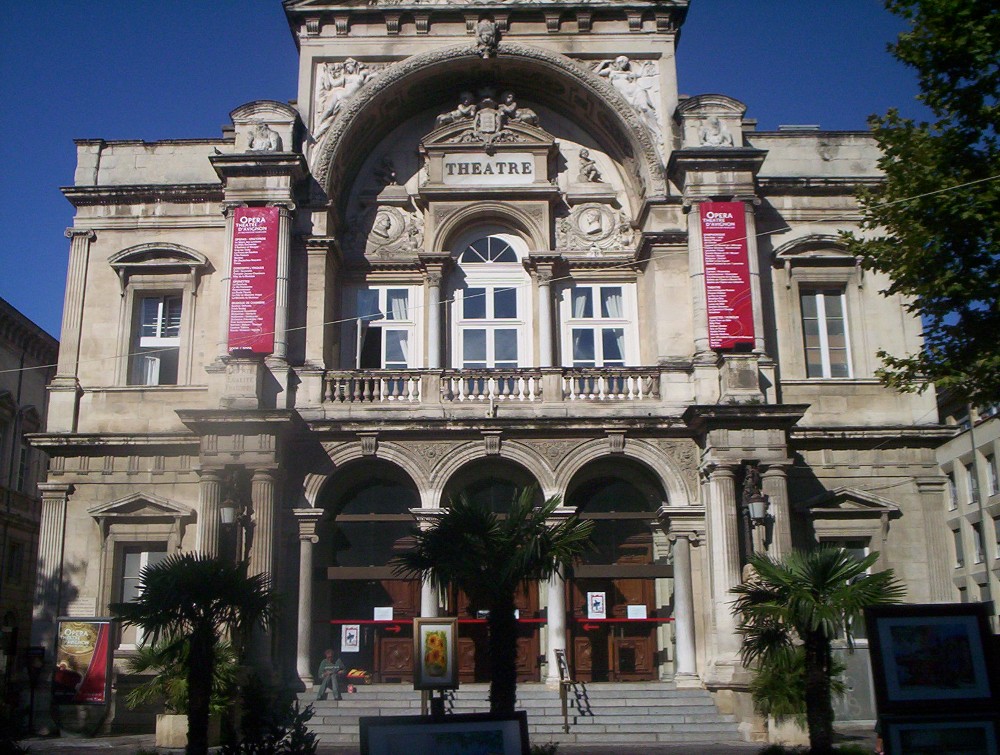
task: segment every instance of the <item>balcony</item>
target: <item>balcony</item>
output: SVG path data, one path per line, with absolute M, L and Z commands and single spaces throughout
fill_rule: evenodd
M 631 368 L 580 368 L 464 370 L 416 370 L 326 371 L 322 378 L 322 404 L 326 407 L 341 405 L 405 406 L 501 404 L 522 405 L 581 402 L 659 402 L 661 369 L 653 366 Z

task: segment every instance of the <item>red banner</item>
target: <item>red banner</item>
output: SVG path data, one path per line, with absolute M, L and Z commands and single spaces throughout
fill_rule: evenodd
M 56 666 L 53 675 L 52 686 L 53 704 L 107 704 L 107 696 L 110 661 L 110 619 L 60 619 L 58 623 L 56 652 L 55 657 Z
M 700 205 L 700 214 L 708 317 L 709 347 L 713 349 L 732 349 L 741 344 L 754 344 L 753 312 L 744 204 L 740 202 L 707 202 Z
M 279 209 L 274 206 L 235 209 L 231 265 L 228 347 L 230 352 L 272 353 L 274 349 L 275 304 L 279 218 Z

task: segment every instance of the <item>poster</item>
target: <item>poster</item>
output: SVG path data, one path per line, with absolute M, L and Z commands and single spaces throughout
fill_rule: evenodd
M 754 345 L 753 311 L 744 202 L 705 202 L 700 205 L 700 212 L 709 338 L 709 348 L 723 350 L 733 349 L 742 344 Z
M 342 633 L 341 644 L 341 652 L 360 652 L 360 624 L 345 624 L 341 626 Z
M 587 592 L 588 619 L 606 619 L 606 592 Z
M 277 272 L 277 254 L 280 213 L 277 207 L 241 207 L 234 210 L 231 266 L 228 345 L 230 352 L 249 352 L 269 355 L 274 348 L 275 304 Z
M 107 618 L 62 618 L 57 620 L 55 663 L 52 682 L 52 704 L 85 704 L 102 705 L 107 703 L 108 686 L 111 656 L 110 649 L 110 639 L 112 620 Z

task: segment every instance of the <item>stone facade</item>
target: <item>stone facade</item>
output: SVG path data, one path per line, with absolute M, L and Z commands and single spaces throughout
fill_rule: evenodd
M 709 687 L 721 705 L 747 717 L 746 682 L 728 603 L 750 550 L 779 554 L 826 540 L 875 551 L 907 581 L 913 602 L 952 599 L 935 447 L 950 433 L 937 425 L 934 395 L 896 395 L 875 380 L 876 352 L 918 348 L 920 324 L 846 253 L 836 234 L 858 228 L 854 190 L 878 182 L 876 145 L 865 132 L 755 131 L 744 104 L 722 95 L 678 96 L 674 53 L 687 2 L 381 2 L 341 4 L 302 0 L 284 5 L 301 56 L 296 106 L 261 100 L 238 107 L 221 138 L 149 142 L 80 141 L 75 185 L 64 192 L 74 205 L 64 326 L 48 427 L 35 443 L 53 456 L 44 508 L 43 560 L 67 588 L 48 614 L 99 615 L 127 593 L 131 569 L 179 549 L 248 557 L 296 606 L 258 649 L 284 679 L 308 683 L 325 646 L 339 646 L 342 625 L 361 625 L 361 664 L 385 682 L 412 678 L 411 616 L 460 615 L 462 678 L 482 679 L 482 627 L 468 601 L 396 579 L 387 563 L 416 523 L 426 523 L 462 491 L 502 505 L 514 485 L 530 484 L 598 523 L 599 549 L 570 575 L 530 589 L 520 598 L 521 680 L 557 681 L 556 651 L 566 651 L 572 673 L 581 680 L 666 680 Z M 227 348 L 233 215 L 243 206 L 278 208 L 274 351 L 254 357 Z M 754 338 L 743 351 L 711 349 L 700 215 L 706 201 L 737 202 L 746 225 Z M 740 495 L 757 481 L 770 506 L 762 526 L 751 526 Z M 606 620 L 587 609 L 594 594 L 605 596 Z M 391 607 L 393 620 L 374 623 L 374 609 Z M 123 634 L 117 656 L 126 656 L 136 639 Z M 36 641 L 50 642 L 50 627 L 41 623 Z M 221 521 L 235 503 L 235 525 Z

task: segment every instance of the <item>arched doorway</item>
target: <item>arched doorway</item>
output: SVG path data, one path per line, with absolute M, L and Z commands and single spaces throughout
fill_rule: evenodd
M 527 470 L 510 461 L 493 458 L 474 462 L 461 469 L 448 481 L 441 506 L 446 507 L 454 500 L 461 496 L 483 503 L 502 516 L 509 510 L 513 497 L 526 487 L 537 486 L 537 482 Z M 489 682 L 488 643 L 488 632 L 486 616 L 462 591 L 456 590 L 447 596 L 446 612 L 459 618 L 458 658 L 460 682 Z M 539 677 L 540 628 L 543 620 L 540 613 L 538 584 L 533 582 L 520 588 L 515 598 L 515 607 L 518 613 L 517 666 L 517 681 L 537 681 Z M 537 495 L 536 505 L 542 502 L 540 491 Z
M 393 556 L 411 546 L 414 522 L 410 509 L 420 507 L 419 495 L 413 481 L 395 465 L 377 459 L 352 463 L 329 482 L 320 503 L 328 513 L 317 529 L 319 536 L 317 565 L 324 573 L 315 575 L 322 588 L 316 614 L 324 625 L 329 646 L 342 656 L 346 666 L 369 669 L 377 682 L 412 682 L 412 618 L 420 615 L 420 581 L 398 579 L 389 563 Z
M 666 497 L 658 479 L 640 464 L 623 459 L 602 459 L 588 465 L 575 476 L 568 489 L 567 501 L 583 518 L 595 521 L 593 539 L 596 549 L 584 553 L 570 583 L 569 652 L 575 678 L 585 681 L 642 681 L 657 679 L 657 625 L 670 617 L 660 616 L 655 586 L 655 578 L 672 576 L 671 566 L 657 563 L 651 523 Z

